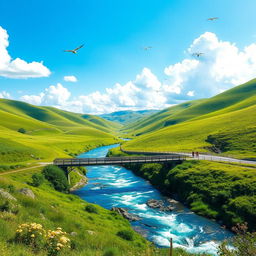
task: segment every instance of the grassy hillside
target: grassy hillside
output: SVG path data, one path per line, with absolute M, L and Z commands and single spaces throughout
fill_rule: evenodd
M 142 118 L 152 114 L 159 111 L 155 110 L 148 110 L 134 111 L 129 110 L 125 111 L 121 111 L 115 112 L 108 114 L 103 114 L 99 116 L 107 120 L 120 123 L 121 124 L 128 124 L 132 122 L 134 122 Z
M 129 124 L 122 129 L 123 132 L 127 132 L 131 134 L 139 135 L 153 131 L 173 124 L 178 121 L 174 121 L 175 116 L 178 116 L 185 110 L 204 101 L 204 99 L 202 100 L 198 100 L 186 102 L 163 110 L 151 115 L 147 117 L 142 118 L 137 121 L 130 124 Z
M 195 150 L 203 152 L 210 151 L 220 152 L 244 158 L 254 158 L 256 150 L 256 94 L 256 80 L 251 81 L 197 104 L 194 104 L 183 110 L 177 112 L 168 118 L 169 126 L 146 134 L 124 144 L 124 149 L 135 150 L 159 150 L 182 151 L 191 151 Z M 133 133 L 137 133 L 136 129 Z M 143 129 L 146 131 L 147 127 Z
M 78 114 L 60 110 L 50 107 L 41 107 L 35 106 L 22 102 L 4 99 L 0 99 L 0 118 L 1 122 L 0 127 L 1 136 L 0 141 L 0 168 L 12 165 L 25 165 L 23 164 L 39 161 L 49 161 L 57 157 L 70 157 L 77 153 L 86 151 L 94 147 L 112 143 L 116 143 L 117 139 L 111 134 L 115 134 L 118 127 L 116 124 L 98 117 L 94 116 Z M 24 133 L 18 132 L 21 127 L 25 131 Z

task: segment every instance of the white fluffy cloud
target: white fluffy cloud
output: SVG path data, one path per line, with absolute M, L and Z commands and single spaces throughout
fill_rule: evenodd
M 68 110 L 78 112 L 99 114 L 100 113 L 112 112 L 124 109 L 144 109 L 161 108 L 166 107 L 166 98 L 161 91 L 161 83 L 153 73 L 148 69 L 144 68 L 141 73 L 142 74 L 137 75 L 135 81 L 130 81 L 123 85 L 117 83 L 111 88 L 106 88 L 104 93 L 97 91 L 87 95 L 81 95 L 75 98 L 70 99 L 71 94 L 68 90 L 60 84 L 52 85 L 39 94 L 37 95 L 23 95 L 20 99 L 29 103 L 39 105 L 49 105 Z
M 4 77 L 13 78 L 27 78 L 46 77 L 50 75 L 50 72 L 48 68 L 44 66 L 42 62 L 36 62 L 34 61 L 30 63 L 28 63 L 20 58 L 12 59 L 7 50 L 7 48 L 9 45 L 8 36 L 9 38 L 7 31 L 0 26 L 0 76 Z
M 118 83 L 102 92 L 96 91 L 89 94 L 71 98 L 71 93 L 60 84 L 48 88 L 43 92 L 38 95 L 24 95 L 21 99 L 34 104 L 41 105 L 49 105 L 68 110 L 77 112 L 97 114 L 129 109 L 131 110 L 150 109 L 160 109 L 188 100 L 213 96 L 226 90 L 234 86 L 245 82 L 256 77 L 256 44 L 252 44 L 241 50 L 234 44 L 224 41 L 219 40 L 215 33 L 206 32 L 193 41 L 187 52 L 191 57 L 183 59 L 181 62 L 173 64 L 165 68 L 164 72 L 168 79 L 162 84 L 154 73 L 149 68 L 144 68 L 141 73 L 136 76 L 135 80 L 129 81 L 123 85 Z M 190 55 L 195 52 L 203 52 L 204 54 L 199 59 Z
M 39 105 L 43 105 L 59 107 L 64 107 L 68 104 L 68 100 L 70 97 L 71 93 L 64 87 L 59 83 L 56 86 L 52 85 L 48 88 L 46 88 L 43 93 L 42 91 L 39 95 L 23 95 L 20 99 L 27 102 L 31 104 Z
M 4 98 L 9 99 L 11 98 L 11 96 L 8 92 L 4 91 L 3 91 L 1 92 L 0 93 L 0 98 Z
M 200 58 L 194 59 L 185 59 L 180 62 L 165 68 L 165 74 L 169 76 L 171 81 L 170 86 L 175 86 L 180 88 L 181 93 L 185 93 L 190 96 L 192 96 L 190 91 L 194 91 L 194 96 L 198 97 L 208 97 L 224 91 L 236 85 L 238 85 L 256 77 L 256 44 L 252 44 L 246 47 L 241 51 L 236 45 L 226 41 L 219 40 L 215 33 L 207 32 L 196 39 L 194 41 L 188 49 L 187 51 L 190 55 L 195 52 L 203 52 L 204 54 Z
M 69 82 L 77 82 L 78 81 L 76 77 L 74 76 L 64 76 L 64 81 Z
M 130 81 L 123 85 L 118 83 L 111 88 L 106 89 L 105 93 L 95 92 L 85 96 L 81 96 L 77 99 L 82 103 L 82 112 L 93 113 L 103 113 L 110 112 L 127 109 L 137 110 L 142 109 L 149 109 L 162 108 L 166 106 L 166 98 L 161 91 L 161 82 L 157 78 L 148 68 L 144 68 L 141 73 L 142 74 L 137 75 L 135 81 Z

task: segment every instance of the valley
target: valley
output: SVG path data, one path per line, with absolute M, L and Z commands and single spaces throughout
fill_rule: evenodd
M 28 255 L 33 255 L 30 249 L 14 244 L 7 249 L 7 240 L 14 236 L 15 226 L 28 220 L 41 223 L 52 229 L 57 223 L 70 233 L 77 233 L 78 237 L 73 238 L 75 244 L 70 255 L 77 255 L 81 252 L 91 255 L 101 255 L 108 250 L 117 250 L 121 256 L 126 250 L 132 255 L 167 255 L 168 249 L 158 249 L 140 235 L 133 231 L 128 221 L 110 211 L 110 205 L 106 206 L 106 201 L 102 203 L 104 196 L 92 186 L 88 185 L 74 193 L 80 196 L 58 192 L 46 181 L 38 187 L 30 185 L 32 176 L 41 172 L 45 165 L 60 157 L 72 158 L 94 149 L 113 144 L 121 143 L 123 151 L 144 152 L 159 152 L 163 151 L 182 152 L 190 155 L 192 151 L 216 156 L 225 156 L 254 161 L 256 152 L 256 96 L 256 79 L 227 91 L 212 98 L 186 102 L 142 117 L 136 117 L 133 123 L 129 114 L 122 113 L 122 122 L 113 122 L 98 116 L 73 113 L 50 107 L 40 107 L 17 101 L 0 99 L 0 143 L 0 188 L 17 198 L 20 210 L 16 213 L 0 211 L 0 224 L 4 232 L 0 238 L 4 255 L 18 255 L 14 251 Z M 198 159 L 168 164 L 135 164 L 125 165 L 126 168 L 132 170 L 134 174 L 147 180 L 164 195 L 180 200 L 191 210 L 198 215 L 213 219 L 230 228 L 238 223 L 247 223 L 250 230 L 256 230 L 254 221 L 256 210 L 255 198 L 256 170 L 254 165 L 248 164 L 213 162 Z M 176 238 L 174 255 L 195 255 L 208 249 L 196 250 L 196 244 L 189 249 L 185 242 Z M 18 191 L 25 187 L 31 189 L 36 196 L 36 201 L 21 197 Z M 84 212 L 83 207 L 94 202 L 109 210 L 96 206 L 98 214 Z M 133 239 L 129 241 L 117 237 L 117 232 L 124 229 L 132 233 Z M 121 152 L 119 147 L 109 150 L 108 156 L 124 156 L 135 155 Z M 152 238 L 148 239 L 159 246 L 168 247 L 169 234 L 163 244 Z M 70 177 L 73 185 L 80 182 L 81 174 L 74 174 Z M 162 235 L 166 232 L 172 233 L 173 226 L 168 227 L 163 223 L 156 225 L 164 225 Z M 89 168 L 88 176 L 93 180 L 93 167 Z M 6 199 L 1 195 L 0 206 L 6 205 Z M 85 235 L 85 230 L 94 232 L 92 236 Z M 79 195 L 80 191 L 86 191 L 87 196 Z M 119 168 L 111 170 L 118 174 Z M 211 253 L 216 255 L 216 250 L 211 249 Z M 134 194 L 138 188 L 132 186 L 133 190 Z M 88 195 L 96 193 L 86 201 Z M 104 239 L 111 229 L 111 235 Z M 144 204 L 138 198 L 138 204 Z M 200 226 L 193 226 L 196 231 Z M 126 141 L 120 138 L 131 138 Z M 107 184 L 112 181 L 106 180 Z M 114 200 L 111 205 L 115 205 Z

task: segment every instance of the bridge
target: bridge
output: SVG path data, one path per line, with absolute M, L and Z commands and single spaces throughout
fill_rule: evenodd
M 169 154 L 167 155 L 159 155 L 145 156 L 123 157 L 114 157 L 92 158 L 58 158 L 54 160 L 53 164 L 57 166 L 63 167 L 76 166 L 84 166 L 105 165 L 119 165 L 133 163 L 161 163 L 173 161 L 181 161 L 186 160 L 187 156 L 185 155 L 173 154 Z

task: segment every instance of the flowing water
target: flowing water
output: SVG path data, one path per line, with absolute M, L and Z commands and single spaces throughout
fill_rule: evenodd
M 222 228 L 215 222 L 199 216 L 192 212 L 180 203 L 173 212 L 164 212 L 157 209 L 152 209 L 146 205 L 147 200 L 152 199 L 162 200 L 166 201 L 166 197 L 162 196 L 149 182 L 135 175 L 131 171 L 119 166 L 89 166 L 87 174 L 89 182 L 86 186 L 74 192 L 76 194 L 86 201 L 100 205 L 108 210 L 114 207 L 122 207 L 127 208 L 129 212 L 138 216 L 142 219 L 131 223 L 134 229 L 143 235 L 149 240 L 161 247 L 169 247 L 169 241 L 171 237 L 173 238 L 174 246 L 183 248 L 190 252 L 207 252 L 216 255 L 217 249 L 217 244 L 224 239 L 232 236 L 232 233 Z M 79 157 L 103 157 L 107 155 L 108 150 L 119 145 L 111 145 L 97 148 L 86 153 L 81 154 Z

